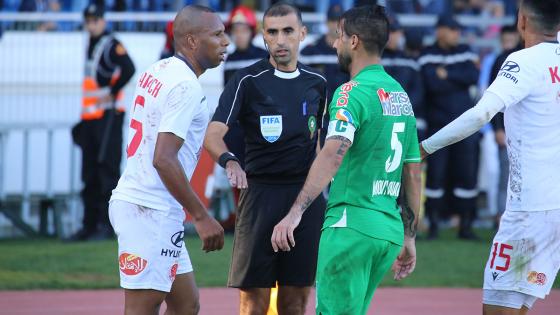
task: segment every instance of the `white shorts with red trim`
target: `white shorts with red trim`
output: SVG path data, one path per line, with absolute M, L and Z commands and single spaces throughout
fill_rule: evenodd
M 484 290 L 496 290 L 515 291 L 543 299 L 550 291 L 560 267 L 560 210 L 550 210 L 548 211 L 528 211 L 524 212 L 512 211 L 506 211 L 501 219 L 499 230 L 494 238 L 484 275 Z
M 111 200 L 109 208 L 109 217 L 118 239 L 118 256 L 120 272 L 120 286 L 126 289 L 151 289 L 166 292 L 170 292 L 172 284 L 177 274 L 182 274 L 194 271 L 184 243 L 184 229 L 183 222 L 186 216 L 181 208 L 175 211 L 165 212 L 148 208 L 120 200 Z

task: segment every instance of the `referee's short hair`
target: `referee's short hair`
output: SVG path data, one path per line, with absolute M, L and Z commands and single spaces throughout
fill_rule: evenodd
M 343 30 L 348 36 L 357 35 L 362 42 L 365 50 L 369 53 L 381 56 L 389 38 L 389 22 L 384 7 L 377 5 L 363 5 L 365 6 L 354 7 L 347 11 L 341 16 L 340 21 L 343 22 Z
M 263 19 L 263 25 L 265 17 L 281 17 L 286 16 L 292 13 L 296 15 L 300 24 L 303 24 L 301 12 L 295 5 L 288 1 L 281 1 L 276 3 L 271 6 L 264 12 Z
M 537 27 L 539 31 L 547 33 L 556 33 L 558 28 L 560 25 L 560 0 L 523 0 L 520 8 L 526 9 L 531 16 L 531 21 L 533 25 Z

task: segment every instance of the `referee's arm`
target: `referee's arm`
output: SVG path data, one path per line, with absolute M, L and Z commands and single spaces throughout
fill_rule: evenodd
M 276 253 L 279 250 L 288 251 L 295 246 L 295 241 L 293 232 L 300 222 L 303 213 L 328 184 L 337 172 L 341 164 L 346 153 L 352 144 L 351 140 L 341 135 L 335 135 L 327 138 L 325 145 L 313 163 L 311 167 L 305 183 L 296 200 L 286 217 L 275 226 L 271 240 L 273 248 Z
M 230 185 L 239 189 L 247 188 L 247 181 L 245 172 L 241 167 L 237 159 L 229 150 L 223 139 L 229 129 L 228 125 L 236 121 L 239 114 L 243 98 L 242 80 L 240 80 L 240 70 L 234 76 L 226 85 L 223 92 L 220 97 L 219 104 L 207 129 L 204 141 L 204 146 L 214 160 L 219 163 L 221 167 L 225 168 Z

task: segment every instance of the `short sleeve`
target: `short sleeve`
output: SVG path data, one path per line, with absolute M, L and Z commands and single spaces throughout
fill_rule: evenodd
M 538 73 L 535 69 L 531 62 L 527 62 L 525 57 L 523 54 L 527 51 L 519 51 L 510 55 L 502 65 L 494 81 L 487 90 L 498 96 L 504 103 L 506 108 L 518 103 L 529 95 L 541 81 Z
M 334 136 L 342 136 L 353 142 L 354 134 L 360 128 L 362 116 L 362 111 L 360 102 L 355 89 L 358 83 L 354 81 L 349 81 L 338 88 L 335 92 L 332 100 L 329 106 L 329 114 L 330 120 L 327 134 L 327 138 Z
M 179 84 L 170 91 L 167 97 L 166 103 L 163 110 L 158 133 L 169 132 L 185 140 L 189 128 L 196 114 L 201 109 L 201 104 L 204 98 L 200 87 L 186 81 Z
M 408 147 L 404 158 L 403 163 L 421 163 L 421 157 L 419 148 L 419 144 L 416 125 L 416 120 L 413 116 L 409 121 L 406 132 L 409 136 Z

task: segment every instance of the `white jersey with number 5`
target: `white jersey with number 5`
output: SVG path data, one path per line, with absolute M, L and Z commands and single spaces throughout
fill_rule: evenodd
M 544 42 L 532 47 L 511 54 L 504 63 L 496 79 L 488 89 L 502 99 L 505 104 L 505 122 L 507 141 L 507 148 L 510 162 L 509 183 L 506 209 L 510 211 L 538 211 L 560 209 L 560 185 L 557 181 L 560 177 L 560 46 L 558 42 Z
M 121 200 L 154 209 L 165 211 L 182 208 L 165 187 L 153 164 L 156 141 L 159 133 L 164 132 L 171 133 L 183 139 L 184 143 L 180 149 L 178 157 L 190 181 L 200 155 L 204 136 L 209 120 L 209 112 L 202 88 L 195 74 L 184 60 L 177 57 L 172 57 L 157 62 L 141 75 L 137 83 L 129 128 L 127 151 L 127 165 L 112 195 L 111 200 Z

